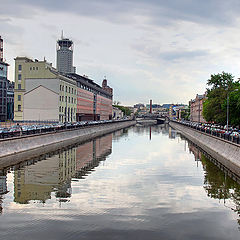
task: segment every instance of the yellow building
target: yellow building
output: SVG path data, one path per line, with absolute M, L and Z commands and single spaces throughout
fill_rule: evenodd
M 56 69 L 51 66 L 53 65 L 43 60 L 44 61 L 33 60 L 26 57 L 17 57 L 15 60 L 15 84 L 14 107 L 14 121 L 24 121 L 28 120 L 37 121 L 58 121 L 63 122 L 70 121 L 68 122 L 76 121 L 77 105 L 77 85 L 75 81 L 64 76 L 58 73 Z
M 40 160 L 31 165 L 23 166 L 25 167 L 14 171 L 14 201 L 20 203 L 25 204 L 32 200 L 38 200 L 42 202 L 46 202 L 49 198 L 50 200 L 52 192 L 55 192 L 55 196 L 58 198 L 70 197 L 71 193 L 71 178 L 75 175 L 76 171 L 76 148 L 72 148 L 64 151 L 64 152 L 46 159 Z

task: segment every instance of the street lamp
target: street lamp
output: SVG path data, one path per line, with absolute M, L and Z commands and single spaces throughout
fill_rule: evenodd
M 227 131 L 228 133 L 229 123 L 229 93 L 227 90 Z M 240 89 L 235 89 L 232 91 L 231 92 L 237 91 Z

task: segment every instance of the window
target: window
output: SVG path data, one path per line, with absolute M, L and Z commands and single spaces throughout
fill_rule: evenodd
M 65 98 L 65 102 L 67 102 L 67 95 Z
M 59 96 L 59 101 L 61 101 L 61 96 Z
M 21 101 L 21 95 L 18 95 L 18 101 Z
M 21 89 L 21 84 L 18 84 L 18 89 Z
M 73 96 L 72 98 L 72 104 L 73 102 Z
M 62 86 L 60 84 L 60 92 L 62 90 Z
M 38 70 L 38 67 L 36 67 L 36 70 Z
M 72 89 L 72 95 L 73 93 L 73 87 Z
M 69 98 L 69 104 L 71 101 L 70 96 Z
M 71 90 L 70 91 L 71 88 L 69 86 L 69 94 Z
M 61 112 L 61 105 L 59 108 L 59 112 Z
M 32 69 L 32 67 L 30 67 L 30 72 Z
M 18 74 L 18 80 L 22 80 L 22 75 L 20 74 Z
M 66 87 L 66 93 L 67 91 L 67 85 Z
M 33 70 L 35 70 L 35 67 L 33 67 Z
M 22 65 L 18 65 L 18 70 L 21 71 L 22 69 Z
M 18 105 L 18 111 L 21 111 L 21 105 Z

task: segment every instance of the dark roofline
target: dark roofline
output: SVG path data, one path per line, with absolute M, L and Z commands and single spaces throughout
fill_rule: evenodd
M 112 98 L 112 94 L 111 94 L 108 92 L 102 89 L 102 87 L 94 82 L 94 80 L 88 78 L 77 74 L 75 73 L 68 73 L 66 74 L 65 75 L 65 76 L 83 84 L 94 89 L 95 90 L 107 95 L 108 96 Z

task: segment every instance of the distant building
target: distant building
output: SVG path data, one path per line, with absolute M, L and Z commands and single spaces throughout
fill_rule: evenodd
M 0 62 L 3 62 L 3 40 L 0 35 Z
M 180 120 L 182 119 L 182 113 L 188 111 L 188 106 L 186 105 L 182 105 L 180 106 L 176 106 L 174 110 L 175 110 L 176 114 L 176 118 Z
M 0 62 L 0 121 L 6 121 L 7 119 L 7 89 L 8 83 L 7 74 L 8 64 L 3 62 Z
M 112 113 L 113 119 L 119 119 L 123 118 L 124 114 L 119 108 L 115 107 L 113 107 Z
M 7 120 L 13 120 L 14 118 L 14 82 L 10 82 L 8 79 L 7 88 Z
M 189 102 L 190 106 L 190 120 L 194 122 L 196 122 L 205 123 L 206 121 L 203 116 L 202 114 L 203 108 L 203 104 L 206 99 L 206 94 L 200 95 L 197 94 L 195 99 L 193 99 Z
M 163 104 L 162 107 L 166 109 L 169 109 L 172 104 Z
M 188 106 L 184 105 L 185 104 L 171 104 L 169 108 L 168 113 L 170 119 L 174 119 L 179 117 L 179 110 L 182 109 L 183 109 Z
M 13 83 L 11 83 L 8 79 L 8 67 L 9 65 L 5 62 L 3 62 L 3 40 L 0 35 L 0 121 L 5 121 L 9 119 L 14 119 L 12 118 L 13 106 L 13 93 L 14 95 L 13 88 Z
M 67 38 L 64 38 L 62 34 L 62 36 L 61 39 L 57 41 L 57 70 L 61 73 L 75 73 L 76 71 L 75 67 L 73 67 L 73 41 Z

